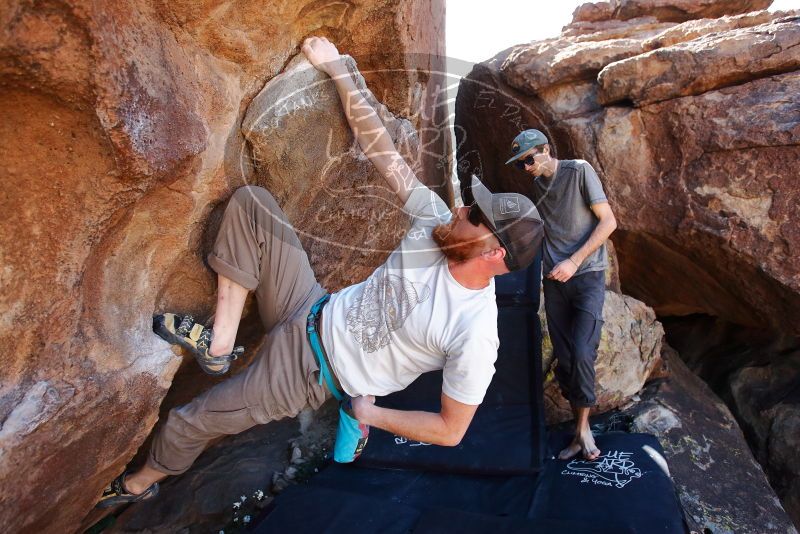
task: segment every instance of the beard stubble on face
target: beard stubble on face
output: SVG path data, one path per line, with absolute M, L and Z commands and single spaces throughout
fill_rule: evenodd
M 449 223 L 436 226 L 432 233 L 432 237 L 448 260 L 456 262 L 463 262 L 477 256 L 481 252 L 482 246 L 481 242 L 472 238 L 460 238 L 452 233 L 457 221 L 454 220 Z

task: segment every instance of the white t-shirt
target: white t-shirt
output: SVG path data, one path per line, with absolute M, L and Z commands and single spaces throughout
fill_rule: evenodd
M 457 401 L 474 406 L 481 403 L 493 375 L 499 341 L 497 333 L 497 309 L 493 279 L 487 287 L 479 290 L 465 288 L 452 277 L 445 257 L 432 237 L 432 229 L 450 220 L 451 214 L 445 203 L 432 191 L 417 181 L 404 209 L 411 217 L 411 227 L 397 248 L 364 282 L 345 288 L 334 294 L 323 310 L 322 340 L 334 371 L 346 393 L 351 396 L 370 395 L 382 396 L 403 389 L 424 372 L 443 369 L 443 392 Z

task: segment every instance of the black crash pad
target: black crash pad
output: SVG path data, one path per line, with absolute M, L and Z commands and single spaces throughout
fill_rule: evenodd
M 259 534 L 276 533 L 294 533 L 353 532 L 399 534 L 410 532 L 420 515 L 419 510 L 406 506 L 366 496 L 316 487 L 291 486 L 283 492 L 278 500 L 274 501 L 266 511 L 266 516 L 258 521 L 251 531 Z
M 612 432 L 596 436 L 596 443 L 602 454 L 596 461 L 586 461 L 579 457 L 565 461 L 554 459 L 547 461 L 540 476 L 529 516 L 535 519 L 571 520 L 602 524 L 612 522 L 623 525 L 636 532 L 649 533 L 686 533 L 682 511 L 663 457 L 663 451 L 657 439 L 653 435 Z M 551 439 L 553 453 L 568 444 L 570 435 L 554 435 Z
M 534 454 L 531 437 L 533 412 L 528 404 L 516 405 L 482 405 L 478 410 L 467 432 L 459 445 L 454 447 L 443 447 L 406 439 L 378 429 L 371 429 L 368 445 L 356 463 L 360 466 L 389 468 L 419 469 L 467 474 L 486 474 L 490 475 L 534 473 L 540 469 L 540 461 Z M 427 409 L 439 411 L 436 406 Z
M 353 465 L 331 464 L 310 480 L 309 486 L 320 487 L 343 492 L 360 494 L 421 509 L 445 508 L 493 515 L 526 516 L 536 488 L 536 476 L 489 476 L 461 475 L 438 472 L 361 468 Z
M 601 523 L 589 524 L 583 522 L 567 520 L 537 520 L 521 517 L 490 515 L 443 509 L 435 509 L 423 512 L 412 531 L 415 534 L 449 534 L 453 533 L 464 534 L 523 534 L 632 534 L 636 533 L 623 525 L 611 523 Z

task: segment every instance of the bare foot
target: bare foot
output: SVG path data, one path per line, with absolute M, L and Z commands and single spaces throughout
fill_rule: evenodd
M 590 431 L 587 431 L 576 436 L 570 444 L 559 453 L 558 458 L 561 460 L 566 460 L 576 456 L 579 452 L 583 452 L 583 458 L 590 461 L 596 460 L 600 456 L 601 452 L 596 446 L 592 435 Z
M 591 431 L 586 431 L 576 436 L 576 440 L 580 448 L 583 452 L 583 457 L 587 460 L 591 461 L 595 460 L 600 456 L 601 452 L 596 446 Z
M 558 458 L 561 460 L 566 460 L 571 458 L 578 454 L 582 450 L 582 446 L 576 437 L 570 444 L 559 453 Z

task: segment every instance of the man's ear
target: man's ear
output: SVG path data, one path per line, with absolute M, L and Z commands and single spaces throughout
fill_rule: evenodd
M 505 248 L 499 246 L 490 250 L 484 251 L 482 254 L 483 257 L 490 261 L 495 262 L 503 262 L 506 255 L 506 251 Z

